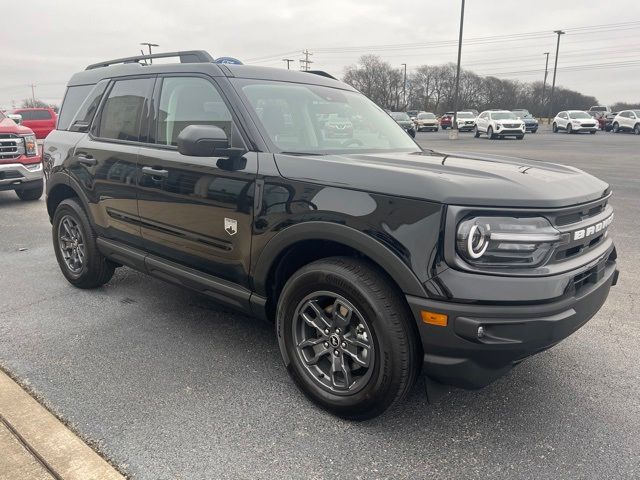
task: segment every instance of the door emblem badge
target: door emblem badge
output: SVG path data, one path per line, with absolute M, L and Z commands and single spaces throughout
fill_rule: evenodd
M 236 234 L 237 232 L 237 220 L 228 218 L 224 218 L 224 226 L 225 230 L 228 234 L 232 236 Z

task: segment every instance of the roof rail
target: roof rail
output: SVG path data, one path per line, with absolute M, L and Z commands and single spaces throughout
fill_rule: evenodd
M 193 50 L 191 51 L 184 51 L 161 53 L 146 55 L 141 55 L 110 60 L 94 64 L 87 66 L 85 70 L 91 70 L 116 64 L 137 63 L 144 60 L 150 60 L 160 58 L 167 58 L 180 57 L 180 63 L 210 63 L 214 61 L 213 57 L 208 52 L 201 50 Z
M 325 77 L 332 79 L 337 80 L 335 77 L 328 73 L 324 71 L 316 70 L 307 70 L 306 73 L 309 73 Z

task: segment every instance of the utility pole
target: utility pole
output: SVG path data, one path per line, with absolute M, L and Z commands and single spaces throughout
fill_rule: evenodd
M 147 42 L 143 42 L 139 45 L 146 46 L 144 45 L 148 46 L 149 55 L 152 55 L 152 47 L 159 47 L 159 45 L 157 44 Z M 149 59 L 149 63 L 151 64 L 152 63 L 152 59 Z M 142 52 L 143 54 L 144 56 L 144 52 Z
M 285 62 L 286 62 L 287 66 L 288 71 L 290 68 L 290 63 L 294 61 L 294 59 L 291 59 L 285 58 L 281 60 Z
M 309 56 L 314 55 L 306 49 L 301 54 L 305 55 L 305 59 L 300 59 L 301 69 L 301 70 L 305 71 L 309 71 L 310 69 L 310 64 L 315 62 L 309 60 Z
M 460 72 L 461 64 L 461 54 L 463 31 L 465 0 L 462 0 L 461 5 L 461 12 L 459 34 L 458 54 L 457 61 L 456 81 L 455 85 L 454 98 L 454 115 L 452 129 L 449 136 L 450 139 L 458 139 L 457 113 L 458 107 L 459 83 Z
M 548 68 L 549 52 L 544 52 L 543 55 L 546 55 L 545 70 L 544 78 L 543 82 L 543 86 L 541 102 L 543 106 L 545 102 L 546 84 L 548 72 Z
M 553 110 L 554 104 L 554 93 L 555 87 L 557 66 L 558 62 L 558 58 L 560 39 L 561 35 L 565 34 L 565 32 L 561 30 L 557 30 L 553 32 L 557 34 L 557 44 L 556 49 L 554 69 L 552 83 L 550 98 L 549 105 L 549 113 L 548 117 L 551 118 Z
M 36 85 L 32 83 L 32 84 L 28 85 L 31 87 L 32 95 L 32 99 L 33 105 L 35 108 L 35 89 Z
M 403 84 L 402 92 L 403 96 L 403 107 L 406 111 L 407 104 L 406 99 L 406 92 L 407 72 L 407 65 L 408 64 L 405 63 L 401 64 L 404 67 Z

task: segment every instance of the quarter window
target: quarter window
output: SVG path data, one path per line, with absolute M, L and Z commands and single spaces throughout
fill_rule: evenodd
M 140 136 L 139 132 L 141 122 L 146 113 L 147 100 L 154 81 L 152 78 L 136 79 L 116 81 L 105 102 L 100 115 L 100 120 L 91 131 L 97 130 L 97 136 L 103 138 L 131 141 L 139 141 Z
M 60 130 L 66 130 L 70 127 L 72 120 L 75 116 L 80 106 L 94 87 L 94 85 L 80 85 L 78 86 L 72 86 L 68 88 L 64 98 L 58 120 L 58 124 L 57 128 Z
M 209 125 L 216 126 L 224 130 L 228 138 L 232 138 L 232 117 L 230 112 L 219 93 L 212 83 L 202 78 L 196 77 L 168 77 L 163 79 L 157 123 L 156 143 L 176 146 L 178 136 L 183 129 L 190 125 Z

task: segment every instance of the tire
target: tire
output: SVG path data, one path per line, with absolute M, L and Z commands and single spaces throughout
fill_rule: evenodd
M 553 133 L 558 133 L 558 127 L 556 123 L 554 122 L 552 126 L 552 129 Z
M 86 289 L 97 288 L 108 282 L 113 275 L 116 265 L 101 254 L 98 249 L 96 241 L 97 237 L 84 210 L 77 199 L 71 198 L 61 202 L 56 209 L 53 217 L 52 228 L 52 235 L 55 254 L 62 273 L 69 282 L 76 287 Z M 63 249 L 62 244 L 70 248 Z
M 293 274 L 284 287 L 277 306 L 277 334 L 282 357 L 290 375 L 306 396 L 315 403 L 339 417 L 355 420 L 365 420 L 379 415 L 406 396 L 415 382 L 419 371 L 420 349 L 413 319 L 397 288 L 369 262 L 349 257 L 332 257 L 310 263 Z M 368 364 L 364 367 L 354 361 L 355 356 Z M 341 312 L 343 316 L 332 314 L 328 309 Z M 344 353 L 350 349 L 355 349 L 355 355 Z
M 476 125 L 475 131 L 474 138 L 479 138 L 480 136 L 480 132 L 477 127 Z
M 415 130 L 411 129 L 412 130 L 408 130 L 407 132 L 411 138 L 415 138 L 416 134 Z
M 594 130 L 589 132 L 591 133 L 589 134 L 596 134 L 596 131 Z
M 439 131 L 439 127 L 438 129 L 437 127 L 433 129 L 434 132 L 438 132 Z
M 487 135 L 488 139 L 495 139 L 496 137 L 497 136 L 493 133 L 493 129 L 490 125 L 487 129 Z
M 19 199 L 23 201 L 34 201 L 40 199 L 43 193 L 43 185 L 39 185 L 38 187 L 34 188 L 25 189 L 17 190 L 15 192 Z
M 634 130 L 633 130 L 636 135 L 640 135 L 640 123 L 638 123 L 634 126 Z
M 618 133 L 620 131 L 619 124 L 616 122 L 614 122 L 612 130 L 614 133 Z
M 571 134 L 573 133 L 573 131 L 571 123 L 568 123 L 566 129 L 566 133 Z
M 519 135 L 515 137 L 519 140 L 523 140 L 524 139 L 524 135 Z
M 531 132 L 532 133 L 534 134 L 537 133 L 537 129 L 532 129 Z

